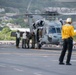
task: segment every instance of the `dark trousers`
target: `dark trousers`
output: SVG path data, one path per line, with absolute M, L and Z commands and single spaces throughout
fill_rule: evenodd
M 16 47 L 19 47 L 20 38 L 16 38 Z
M 67 38 L 69 39 L 64 39 L 63 42 L 63 47 L 59 60 L 59 62 L 63 62 L 66 51 L 68 50 L 67 58 L 66 63 L 70 63 L 70 61 L 72 53 L 73 41 L 73 39 L 71 38 Z
M 27 48 L 29 48 L 30 39 L 26 39 L 27 44 Z
M 22 39 L 22 48 L 26 48 L 26 39 Z
M 35 48 L 35 35 L 33 35 L 32 38 L 32 48 Z

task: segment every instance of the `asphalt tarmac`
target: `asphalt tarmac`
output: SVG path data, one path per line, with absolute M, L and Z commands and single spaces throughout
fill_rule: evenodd
M 0 75 L 76 75 L 76 53 L 75 48 L 73 51 L 71 61 L 72 65 L 59 65 L 59 57 L 61 52 L 61 48 L 57 47 L 48 47 L 50 48 L 45 47 L 47 48 L 43 47 L 42 49 L 23 49 L 20 47 L 19 49 L 17 48 L 13 45 L 0 45 Z M 65 56 L 64 63 L 66 62 L 66 58 L 67 56 Z M 65 54 L 67 55 L 67 53 Z

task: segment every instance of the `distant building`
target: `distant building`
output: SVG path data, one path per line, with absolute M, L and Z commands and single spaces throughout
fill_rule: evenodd
M 19 30 L 21 32 L 26 32 L 26 31 L 30 32 L 30 28 L 9 28 L 12 30 Z
M 20 32 L 20 36 L 22 37 L 23 32 L 27 32 L 25 31 L 30 32 L 30 29 L 28 28 L 11 28 L 11 30 L 16 30 L 11 33 L 11 37 L 15 37 L 17 35 L 15 35 L 17 30 L 21 31 Z

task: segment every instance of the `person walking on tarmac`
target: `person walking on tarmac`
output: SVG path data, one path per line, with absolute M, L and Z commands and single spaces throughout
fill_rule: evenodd
M 22 48 L 26 48 L 26 32 L 24 32 L 22 36 Z
M 68 50 L 67 56 L 66 65 L 72 65 L 70 62 L 72 53 L 73 43 L 73 36 L 75 36 L 76 34 L 76 32 L 74 32 L 74 27 L 70 24 L 72 24 L 72 19 L 71 18 L 67 18 L 66 23 L 66 24 L 62 26 L 62 36 L 63 42 L 63 46 L 61 54 L 59 58 L 59 63 L 60 65 L 64 65 L 64 63 L 63 62 L 66 51 Z
M 20 32 L 21 31 L 17 30 L 16 35 L 16 47 L 19 48 L 20 38 Z

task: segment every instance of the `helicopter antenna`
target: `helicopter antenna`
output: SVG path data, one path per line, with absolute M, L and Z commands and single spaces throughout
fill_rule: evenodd
M 27 8 L 27 12 L 29 12 L 29 9 L 31 5 L 32 1 L 33 0 L 30 0 L 30 1 Z
M 30 15 L 26 16 L 28 17 L 28 24 L 30 28 L 30 31 L 32 31 L 31 22 L 32 24 L 32 18 L 31 20 L 32 16 Z M 27 14 L 31 13 L 30 12 L 29 9 L 33 0 L 30 0 L 27 7 Z

